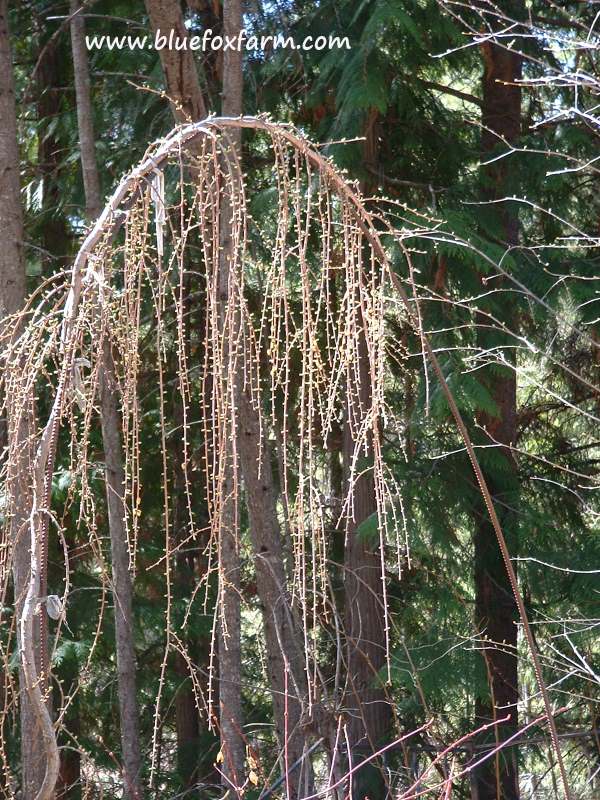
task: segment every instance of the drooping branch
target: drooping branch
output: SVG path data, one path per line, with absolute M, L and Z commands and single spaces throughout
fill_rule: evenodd
M 271 136 L 275 148 L 289 147 L 295 159 L 304 159 L 319 176 L 330 195 L 339 198 L 345 213 L 344 229 L 348 248 L 356 247 L 352 238 L 359 231 L 403 306 L 408 323 L 422 337 L 424 349 L 438 379 L 468 453 L 501 549 L 524 627 L 553 736 L 557 758 L 561 758 L 548 693 L 544 684 L 539 659 L 500 523 L 467 429 L 429 340 L 421 330 L 400 277 L 394 272 L 375 225 L 374 218 L 365 207 L 357 191 L 336 171 L 335 167 L 294 130 L 264 118 L 212 118 L 178 128 L 149 151 L 142 163 L 121 181 L 104 210 L 81 246 L 72 271 L 70 291 L 62 313 L 60 366 L 58 384 L 51 411 L 40 438 L 35 466 L 36 493 L 31 518 L 31 537 L 37 541 L 44 525 L 47 532 L 51 481 L 54 470 L 59 426 L 73 378 L 73 367 L 79 345 L 79 316 L 83 299 L 92 306 L 105 301 L 107 293 L 101 266 L 103 248 L 108 249 L 130 212 L 144 195 L 152 174 L 163 168 L 171 157 L 181 155 L 193 140 L 207 143 L 216 150 L 219 140 L 227 131 L 245 128 L 262 131 Z M 213 173 L 203 177 L 201 221 L 209 229 L 216 224 L 209 209 L 215 206 Z M 28 632 L 36 595 L 34 588 L 20 624 Z M 373 422 L 369 415 L 377 412 L 370 408 L 358 422 L 366 431 Z M 299 232 L 298 250 L 306 244 Z M 308 340 L 307 351 L 314 352 L 314 343 Z M 389 231 L 397 236 L 402 246 L 402 235 Z M 307 438 L 313 435 L 313 430 L 304 433 Z M 31 673 L 34 683 L 38 676 Z M 302 223 L 302 213 L 296 218 Z M 377 513 L 382 513 L 381 502 Z

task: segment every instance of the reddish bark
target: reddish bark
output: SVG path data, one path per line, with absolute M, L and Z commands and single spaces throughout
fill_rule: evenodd
M 476 511 L 474 542 L 475 555 L 474 574 L 476 594 L 476 624 L 489 640 L 483 653 L 490 692 L 476 698 L 476 725 L 510 714 L 510 721 L 496 729 L 499 740 L 507 738 L 517 729 L 518 676 L 516 651 L 518 610 L 495 534 L 486 509 L 482 502 Z M 521 90 L 516 84 L 521 74 L 521 60 L 518 55 L 489 41 L 483 46 L 482 155 L 484 159 L 494 153 L 504 151 L 519 138 L 521 123 Z M 512 555 L 516 555 L 517 540 L 516 519 L 510 509 L 518 491 L 516 466 L 509 447 L 516 442 L 516 378 L 512 363 L 501 374 L 488 372 L 483 379 L 498 409 L 497 416 L 478 415 L 478 423 L 487 429 L 489 442 L 507 445 L 501 456 L 508 462 L 506 472 L 500 477 L 497 470 L 488 469 L 484 471 Z M 518 800 L 519 794 L 516 748 L 508 748 L 497 758 L 486 761 L 474 776 L 478 800 Z M 499 199 L 511 193 L 514 186 L 513 162 L 505 157 L 485 167 L 482 175 L 484 200 Z M 499 207 L 502 242 L 507 248 L 518 243 L 518 217 L 508 203 Z M 482 348 L 507 344 L 501 335 L 485 330 L 490 320 L 482 316 L 479 343 Z M 518 323 L 514 310 L 514 301 L 503 300 L 503 322 L 514 331 Z M 505 354 L 510 362 L 513 350 L 507 347 Z
M 344 700 L 351 760 L 354 765 L 367 758 L 382 745 L 389 728 L 389 708 L 378 675 L 385 662 L 384 604 L 380 556 L 377 545 L 361 536 L 358 530 L 361 524 L 376 511 L 376 501 L 372 471 L 363 471 L 352 487 L 354 514 L 347 524 L 344 568 L 345 602 L 345 623 L 347 647 L 347 686 Z M 365 338 L 361 334 L 359 343 L 360 357 L 360 386 L 348 385 L 348 416 L 344 432 L 344 459 L 345 473 L 348 478 L 356 445 L 350 420 L 361 418 L 371 401 L 370 373 Z M 385 790 L 384 775 L 376 761 L 355 772 L 352 789 L 354 800 L 382 797 Z M 367 458 L 374 455 L 371 448 Z

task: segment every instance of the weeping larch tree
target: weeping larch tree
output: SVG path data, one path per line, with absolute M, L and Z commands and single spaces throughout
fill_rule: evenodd
M 0 795 L 7 798 L 164 797 L 358 800 L 592 798 L 600 786 L 597 644 L 598 292 L 594 14 L 583 4 L 420 2 L 292 2 L 284 7 L 155 0 L 124 5 L 112 0 L 50 4 L 35 1 L 10 10 L 0 2 L 0 249 L 1 559 Z M 298 42 L 330 34 L 334 18 L 350 48 L 191 48 L 192 37 L 289 33 Z M 179 47 L 90 46 L 89 36 L 123 31 L 155 37 L 173 32 Z

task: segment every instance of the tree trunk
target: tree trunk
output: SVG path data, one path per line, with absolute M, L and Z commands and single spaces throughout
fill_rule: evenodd
M 38 34 L 37 41 L 41 59 L 37 71 L 37 115 L 39 124 L 37 129 L 38 169 L 43 187 L 42 207 L 40 217 L 42 253 L 42 275 L 47 278 L 55 272 L 68 266 L 72 243 L 71 231 L 61 205 L 61 141 L 54 124 L 61 112 L 61 70 L 56 45 L 48 43 L 43 21 L 36 16 L 35 25 Z M 56 791 L 57 800 L 77 800 L 81 797 L 80 752 L 72 746 L 72 738 L 77 739 L 81 731 L 80 714 L 80 695 L 75 695 L 63 719 L 65 731 L 59 734 L 59 744 L 69 744 L 59 750 L 60 765 Z M 62 661 L 56 668 L 53 698 L 55 705 L 59 705 L 61 697 L 72 694 L 76 688 L 78 677 L 78 665 L 75 659 L 68 658 Z M 76 545 L 76 536 L 66 543 L 70 547 Z
M 23 219 L 20 198 L 20 175 L 16 119 L 15 92 L 8 26 L 7 0 L 0 0 L 0 224 L 4 238 L 0 250 L 0 322 L 22 309 L 26 295 L 26 277 L 23 253 Z M 7 478 L 7 530 L 12 546 L 12 564 L 16 618 L 21 621 L 31 573 L 29 514 L 32 504 L 31 468 L 34 460 L 35 409 L 33 397 L 7 398 L 6 437 L 9 451 L 14 454 Z M 19 672 L 20 695 L 22 800 L 33 800 L 43 786 L 47 763 L 47 753 L 44 739 L 22 662 Z M 41 691 L 47 692 L 47 618 L 44 606 L 35 616 L 33 627 L 33 647 L 36 673 L 41 676 Z M 46 644 L 46 658 L 42 657 L 41 648 Z
M 222 342 L 222 355 L 223 375 L 214 378 L 221 381 L 229 400 L 225 405 L 225 415 L 230 415 L 230 419 L 222 419 L 221 457 L 223 461 L 223 479 L 219 501 L 222 508 L 219 533 L 220 603 L 219 656 L 219 721 L 223 758 L 223 788 L 240 787 L 244 781 L 245 745 L 242 733 L 241 683 L 242 679 L 241 639 L 240 573 L 238 497 L 237 498 L 238 470 L 236 447 L 239 384 L 237 343 L 240 315 L 237 310 L 232 312 L 235 302 L 235 272 L 237 260 L 232 232 L 233 200 L 233 184 L 240 179 L 235 173 L 237 163 L 241 157 L 241 131 L 233 130 L 229 136 L 227 156 L 222 159 L 223 171 L 230 176 L 230 191 L 222 194 L 220 214 L 220 249 L 218 287 L 219 336 Z M 242 107 L 242 66 L 241 53 L 236 50 L 227 50 L 224 59 L 222 115 L 240 115 Z M 241 0 L 223 0 L 223 24 L 225 36 L 236 34 L 242 26 Z
M 53 124 L 61 112 L 61 73 L 59 57 L 56 46 L 48 43 L 47 36 L 43 36 L 45 21 L 36 18 L 36 26 L 40 31 L 38 42 L 41 59 L 37 72 L 37 113 L 39 125 L 37 142 L 39 175 L 43 183 L 43 193 L 41 218 L 42 254 L 42 273 L 46 278 L 53 273 L 68 266 L 72 243 L 72 235 L 65 215 L 61 208 L 61 149 L 64 145 Z
M 89 68 L 85 39 L 85 23 L 82 12 L 76 14 L 80 6 L 79 0 L 70 0 L 70 15 L 75 14 L 70 21 L 70 26 L 74 71 L 74 76 L 79 137 L 86 208 L 86 215 L 91 223 L 100 213 L 102 205 L 99 174 L 95 154 L 95 142 Z
M 193 53 L 190 49 L 171 49 L 164 46 L 159 52 L 165 80 L 167 94 L 176 123 L 195 122 L 206 117 L 206 107 L 198 79 Z M 180 3 L 173 0 L 144 0 L 154 34 L 169 37 L 171 32 L 182 42 L 187 38 L 187 31 L 184 25 Z
M 481 500 L 476 511 L 474 542 L 476 605 L 476 624 L 487 638 L 484 655 L 490 693 L 476 698 L 476 724 L 480 725 L 510 713 L 510 721 L 497 727 L 495 735 L 501 742 L 517 730 L 518 677 L 517 662 L 517 629 L 518 611 L 495 534 L 486 509 Z M 512 366 L 485 372 L 482 377 L 498 409 L 498 417 L 478 414 L 478 423 L 487 430 L 487 443 L 499 443 L 508 447 L 501 454 L 507 462 L 503 470 L 486 469 L 484 475 L 495 503 L 511 555 L 517 555 L 518 538 L 516 517 L 510 509 L 516 507 L 518 484 L 516 466 L 509 447 L 516 443 L 516 381 L 512 348 L 508 347 L 504 353 Z M 518 141 L 521 122 L 521 92 L 516 84 L 521 74 L 520 56 L 493 43 L 486 43 L 483 48 L 484 64 L 482 113 L 482 157 L 506 150 L 507 144 Z M 475 780 L 478 800 L 518 800 L 519 792 L 516 748 L 507 748 L 497 758 L 486 761 L 478 771 Z M 516 189 L 510 159 L 501 159 L 483 169 L 483 199 L 495 199 L 512 194 Z M 518 242 L 518 217 L 511 209 L 501 209 L 500 216 L 503 243 L 508 247 Z M 481 349 L 512 344 L 511 340 L 499 333 L 485 330 L 490 318 L 482 316 L 478 337 Z M 518 323 L 511 294 L 508 299 L 496 300 L 502 320 L 510 330 L 516 331 Z M 496 281 L 495 288 L 501 290 L 502 284 Z
M 214 376 L 215 390 L 219 394 L 218 381 L 223 381 L 220 393 L 229 406 L 219 422 L 222 427 L 219 439 L 222 450 L 216 456 L 220 463 L 214 465 L 216 474 L 220 475 L 216 525 L 218 529 L 219 567 L 218 613 L 219 725 L 222 761 L 221 769 L 224 786 L 236 796 L 244 781 L 245 746 L 242 728 L 241 678 L 241 654 L 240 566 L 238 534 L 237 467 L 234 443 L 235 437 L 236 409 L 231 407 L 232 394 L 227 391 L 228 376 L 236 372 L 231 366 L 237 357 L 224 325 L 231 329 L 225 318 L 229 292 L 233 287 L 230 278 L 233 244 L 231 234 L 231 204 L 225 197 L 221 209 L 220 249 L 218 275 L 218 316 L 219 338 L 224 375 Z M 176 122 L 198 121 L 206 116 L 206 109 L 192 54 L 189 50 L 163 48 L 160 53 L 168 98 Z M 187 36 L 179 3 L 174 0 L 146 0 L 146 6 L 154 34 L 169 37 L 171 32 L 181 40 Z M 223 113 L 240 114 L 242 90 L 241 54 L 236 51 L 227 51 L 223 93 Z M 241 26 L 241 7 L 224 4 L 223 14 L 228 33 Z M 239 132 L 231 132 L 231 158 L 239 157 L 241 138 Z
M 352 487 L 349 483 L 351 467 L 357 445 L 354 434 L 371 405 L 372 393 L 369 357 L 364 329 L 366 322 L 358 309 L 355 313 L 358 332 L 359 385 L 355 386 L 355 373 L 349 374 L 347 380 L 347 404 L 343 435 L 343 469 L 346 494 L 351 493 L 353 515 L 345 521 L 344 577 L 344 619 L 346 640 L 347 676 L 344 703 L 347 721 L 349 753 L 347 767 L 355 766 L 381 747 L 390 728 L 390 712 L 378 674 L 384 665 L 386 656 L 384 599 L 379 542 L 367 541 L 357 533 L 360 525 L 377 510 L 373 472 L 370 468 L 359 476 Z M 351 788 L 354 800 L 382 798 L 386 796 L 386 782 L 381 761 L 372 760 L 353 775 Z M 366 119 L 363 161 L 376 173 L 378 157 L 379 112 L 371 107 Z M 361 451 L 361 459 L 372 466 L 373 456 L 372 436 L 368 437 L 367 452 Z M 363 192 L 368 193 L 372 187 L 363 183 Z M 359 300 L 356 296 L 356 308 L 360 309 Z
M 194 693 L 190 683 L 189 669 L 186 661 L 180 653 L 176 653 L 175 660 L 175 671 L 181 684 L 177 689 L 175 700 L 176 732 L 177 748 L 177 765 L 182 789 L 187 792 L 194 786 L 198 778 L 198 772 L 199 754 L 198 749 L 200 729 L 198 710 L 196 706 Z
M 390 717 L 384 690 L 379 684 L 378 674 L 385 662 L 385 638 L 381 564 L 378 545 L 364 539 L 358 532 L 359 526 L 377 510 L 372 469 L 362 473 L 351 488 L 354 515 L 346 521 L 346 541 L 344 563 L 346 656 L 347 660 L 347 681 L 344 705 L 346 715 L 349 747 L 348 762 L 354 767 L 368 757 L 382 745 L 390 726 Z M 362 332 L 359 336 L 359 386 L 353 385 L 353 379 L 348 382 L 348 408 L 344 431 L 344 466 L 347 481 L 356 445 L 353 433 L 371 403 L 370 375 L 366 340 Z M 357 771 L 352 779 L 352 793 L 354 800 L 386 797 L 385 778 L 379 762 L 371 761 Z M 362 458 L 373 460 L 372 443 L 366 453 L 361 453 Z
M 287 584 L 282 536 L 276 510 L 276 498 L 268 443 L 262 434 L 259 413 L 254 406 L 249 387 L 243 387 L 240 393 L 239 452 L 254 555 L 257 589 L 264 621 L 268 677 L 273 700 L 275 725 L 285 773 L 306 751 L 306 738 L 303 726 L 302 714 L 308 691 L 304 652 L 300 626 L 291 605 Z M 290 800 L 311 795 L 313 791 L 312 768 L 309 759 L 287 776 L 286 786 Z
M 115 619 L 119 706 L 125 795 L 132 800 L 139 800 L 143 795 L 141 772 L 142 767 L 139 736 L 139 713 L 137 699 L 136 666 L 134 642 L 133 589 L 129 567 L 129 555 L 124 521 L 126 512 L 124 501 L 125 480 L 120 431 L 120 422 L 114 382 L 114 365 L 109 341 L 105 337 L 103 350 L 104 360 L 104 372 L 101 379 L 101 397 L 102 435 L 105 460 L 108 521 L 111 544 L 113 595 Z
M 64 718 L 65 734 L 59 737 L 59 747 L 60 765 L 56 788 L 56 800 L 79 800 L 82 796 L 81 767 L 81 753 L 74 745 L 74 741 L 78 740 L 81 733 L 80 702 L 80 696 L 76 693 Z M 79 663 L 73 656 L 64 660 L 57 669 L 57 677 L 61 685 L 61 692 L 55 691 L 55 703 L 58 707 L 61 697 L 72 695 L 76 691 L 79 678 Z M 63 743 L 68 746 L 62 748 Z
M 195 583 L 195 562 L 203 559 L 203 550 L 206 542 L 186 542 L 190 532 L 191 524 L 187 493 L 194 497 L 205 497 L 202 487 L 191 485 L 191 476 L 184 471 L 184 462 L 189 455 L 184 446 L 184 437 L 190 432 L 183 430 L 185 420 L 183 406 L 188 406 L 189 398 L 185 393 L 184 381 L 179 381 L 179 392 L 174 395 L 173 410 L 174 432 L 171 445 L 173 474 L 172 530 L 177 547 L 185 550 L 178 550 L 175 562 L 175 597 L 182 602 L 193 595 Z M 180 651 L 176 651 L 174 659 L 174 668 L 178 681 L 174 702 L 177 749 L 177 766 L 182 790 L 189 791 L 198 781 L 198 769 L 201 755 L 199 751 L 200 717 L 192 684 L 189 664 Z M 190 285 L 189 276 L 184 276 L 181 294 L 183 307 L 181 312 L 186 363 L 190 362 Z M 201 641 L 184 630 L 180 637 L 185 644 L 191 660 L 201 664 L 201 669 L 208 670 L 208 660 L 204 655 L 208 644 L 204 636 Z M 197 527 L 201 530 L 205 529 L 208 520 L 202 519 Z M 206 327 L 199 321 L 199 331 Z M 177 362 L 175 366 L 175 380 L 177 380 Z M 207 569 L 202 569 L 200 574 L 205 574 Z M 205 507 L 203 516 L 207 516 Z
M 238 430 L 230 429 L 229 437 L 235 436 L 239 447 L 240 465 L 248 507 L 250 529 L 255 558 L 258 591 L 264 617 L 269 678 L 273 697 L 276 731 L 282 751 L 286 750 L 288 766 L 300 758 L 306 747 L 304 733 L 299 724 L 302 704 L 307 695 L 307 682 L 303 664 L 303 648 L 289 602 L 285 572 L 282 538 L 276 511 L 273 479 L 266 440 L 261 440 L 260 412 L 253 405 L 246 387 L 235 386 L 236 409 L 230 409 L 232 427 L 237 414 L 239 418 Z M 234 490 L 237 479 L 233 453 L 222 453 L 228 464 L 222 490 L 220 559 L 228 590 L 222 597 L 222 613 L 228 639 L 219 641 L 219 673 L 228 677 L 220 685 L 222 749 L 226 767 L 229 759 L 233 774 L 226 774 L 226 783 L 234 774 L 243 775 L 245 745 L 241 736 L 241 654 L 239 648 L 240 611 L 239 606 L 239 560 Z M 161 55 L 167 90 L 176 121 L 197 120 L 207 114 L 190 51 L 164 51 Z M 241 52 L 227 48 L 223 54 L 223 88 L 222 113 L 226 116 L 239 116 L 242 112 L 243 73 Z M 179 6 L 171 0 L 145 0 L 154 32 L 186 35 Z M 232 248 L 230 224 L 231 210 L 226 198 L 221 211 L 221 253 L 219 299 L 224 308 L 229 291 Z M 235 0 L 223 4 L 223 35 L 236 36 L 243 25 L 241 4 Z M 307 794 L 312 792 L 312 770 L 308 762 L 289 777 L 290 798 L 297 797 L 303 784 Z M 228 135 L 231 146 L 229 156 L 233 163 L 241 154 L 241 133 L 230 129 Z M 223 365 L 231 364 L 238 356 L 229 350 L 230 344 L 224 344 Z M 287 702 L 284 693 L 287 672 L 289 694 Z M 230 330 L 236 330 L 240 322 L 239 318 Z M 257 460 L 259 451 L 263 454 L 260 466 Z
M 139 714 L 137 696 L 133 609 L 133 589 L 129 566 L 129 556 L 125 523 L 126 509 L 124 500 L 125 484 L 119 412 L 116 393 L 115 369 L 108 331 L 102 329 L 103 370 L 100 375 L 101 428 L 104 449 L 109 532 L 111 545 L 114 613 L 115 619 L 119 706 L 125 795 L 132 800 L 139 800 L 143 795 L 141 776 L 141 755 L 139 737 Z M 100 181 L 96 160 L 88 61 L 85 46 L 84 20 L 80 14 L 71 19 L 71 36 L 75 74 L 76 99 L 87 216 L 90 221 L 97 217 L 101 209 Z M 80 6 L 78 0 L 71 0 L 71 14 Z

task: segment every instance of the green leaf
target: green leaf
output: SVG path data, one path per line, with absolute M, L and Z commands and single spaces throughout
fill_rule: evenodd
M 357 529 L 357 537 L 369 546 L 374 546 L 379 543 L 379 521 L 378 512 L 374 512 L 363 521 L 359 525 Z

